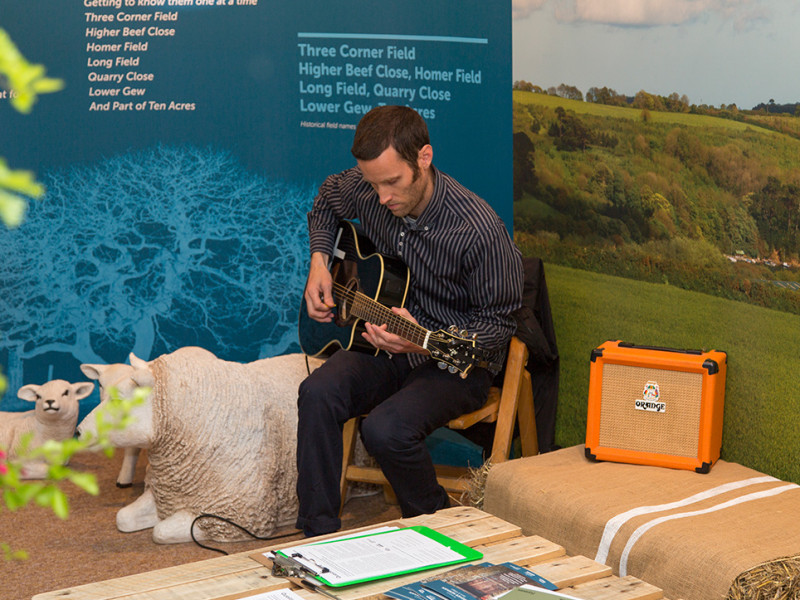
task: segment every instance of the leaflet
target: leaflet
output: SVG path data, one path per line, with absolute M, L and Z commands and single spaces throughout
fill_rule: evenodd
M 316 578 L 329 586 L 340 586 L 478 559 L 482 557 L 481 553 L 431 529 L 417 526 L 382 532 L 375 534 L 285 548 L 276 552 L 301 564 Z

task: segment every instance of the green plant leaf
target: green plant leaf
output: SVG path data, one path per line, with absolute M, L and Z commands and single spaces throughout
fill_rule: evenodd
M 0 220 L 9 228 L 14 228 L 18 226 L 22 223 L 27 207 L 27 202 L 23 199 L 0 188 Z
M 4 500 L 9 510 L 14 511 L 27 505 L 45 487 L 43 483 L 39 482 L 27 483 L 20 483 L 16 477 L 6 482 L 7 487 L 3 491 Z
M 14 170 L 10 169 L 5 161 L 0 158 L 0 186 L 18 193 L 35 198 L 39 198 L 43 195 L 45 190 L 44 186 L 36 181 L 33 172 L 22 170 Z
M 59 463 L 57 464 L 50 464 L 48 471 L 48 479 L 55 481 L 60 481 L 68 478 L 72 471 L 67 467 Z
M 12 512 L 23 506 L 16 491 L 10 488 L 3 489 L 3 500 L 8 509 Z
M 20 550 L 14 551 L 8 544 L 4 543 L 0 543 L 0 551 L 2 552 L 3 556 L 6 561 L 15 560 L 25 560 L 28 558 L 28 554 L 24 550 Z
M 68 478 L 71 482 L 91 495 L 99 495 L 99 488 L 95 475 L 88 473 L 83 473 L 72 471 Z
M 42 64 L 30 64 L 19 51 L 5 30 L 0 28 L 0 74 L 8 88 L 14 91 L 14 95 L 11 99 L 12 106 L 20 112 L 27 113 L 31 111 L 39 93 L 48 93 L 62 89 L 64 85 L 62 80 L 47 78 L 45 74 L 45 68 Z
M 53 511 L 57 516 L 63 520 L 68 519 L 69 509 L 69 503 L 66 494 L 58 488 L 54 487 L 50 504 Z
M 34 497 L 35 502 L 39 505 L 45 507 L 50 507 L 52 500 L 54 494 L 55 486 L 49 485 L 38 490 Z

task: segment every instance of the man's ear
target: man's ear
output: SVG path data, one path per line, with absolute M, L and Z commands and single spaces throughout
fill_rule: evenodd
M 429 168 L 432 162 L 433 152 L 432 146 L 429 144 L 427 144 L 419 150 L 418 157 L 418 166 L 423 170 Z

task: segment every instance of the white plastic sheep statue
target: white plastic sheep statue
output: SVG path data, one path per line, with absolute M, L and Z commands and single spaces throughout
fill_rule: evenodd
M 257 535 L 266 537 L 281 527 L 293 524 L 296 517 L 296 405 L 298 384 L 308 375 L 306 357 L 301 354 L 284 355 L 244 364 L 225 361 L 200 347 L 185 347 L 147 362 L 130 354 L 130 364 L 81 365 L 84 375 L 100 382 L 101 408 L 107 400 L 108 389 L 113 386 L 125 397 L 137 387 L 148 387 L 152 390 L 146 402 L 133 409 L 134 423 L 124 430 L 110 432 L 110 442 L 118 448 L 146 448 L 149 464 L 145 477 L 145 490 L 141 496 L 117 513 L 117 528 L 125 533 L 153 527 L 153 540 L 158 543 L 177 543 L 191 541 L 190 528 L 196 516 L 205 513 L 227 518 Z M 249 539 L 243 532 L 217 520 L 204 519 L 194 526 L 196 540 L 231 541 Z M 95 432 L 94 411 L 78 426 L 81 434 Z M 320 362 L 310 358 L 314 367 Z
M 61 441 L 72 437 L 75 433 L 79 412 L 79 401 L 91 394 L 95 385 L 90 382 L 71 383 L 57 378 L 42 385 L 30 384 L 20 387 L 17 394 L 20 399 L 35 403 L 34 409 L 22 412 L 0 412 L 0 448 L 5 448 L 11 458 L 16 458 L 23 436 L 32 432 L 31 449 L 39 447 L 47 440 Z M 48 466 L 44 460 L 32 460 L 24 463 L 21 476 L 28 479 L 42 479 L 47 475 Z

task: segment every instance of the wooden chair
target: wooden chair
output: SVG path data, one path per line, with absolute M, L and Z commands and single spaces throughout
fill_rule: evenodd
M 525 344 L 513 336 L 509 348 L 502 388 L 492 387 L 483 407 L 473 412 L 462 415 L 448 423 L 449 428 L 459 430 L 466 429 L 479 422 L 496 423 L 491 456 L 487 459 L 493 463 L 508 461 L 516 422 L 519 424 L 522 456 L 538 455 L 538 444 L 530 373 L 526 369 L 528 354 Z M 358 423 L 360 416 L 347 421 L 343 429 L 343 460 L 341 482 L 342 507 L 345 501 L 349 482 L 362 482 L 383 485 L 387 500 L 391 502 L 394 497 L 386 479 L 379 467 L 358 466 L 352 463 L 358 431 Z M 468 488 L 468 468 L 436 465 L 437 479 L 447 491 L 461 493 Z

